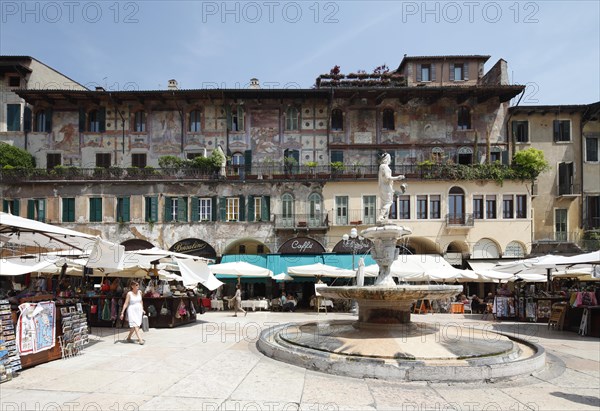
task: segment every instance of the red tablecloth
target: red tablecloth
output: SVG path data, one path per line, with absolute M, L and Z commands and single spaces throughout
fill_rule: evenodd
M 202 298 L 202 306 L 209 309 L 211 308 L 211 300 L 208 298 Z

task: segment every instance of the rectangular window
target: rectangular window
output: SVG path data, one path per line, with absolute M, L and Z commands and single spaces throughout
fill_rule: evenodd
M 555 142 L 567 142 L 571 141 L 570 134 L 571 123 L 570 120 L 553 120 L 553 133 Z
M 109 153 L 96 153 L 96 167 L 107 168 L 111 167 L 111 154 Z
M 21 104 L 7 104 L 7 115 L 6 117 L 7 131 L 21 131 Z
M 503 198 L 503 218 L 506 219 L 510 219 L 514 218 L 514 200 L 513 195 L 504 195 Z
M 47 153 L 46 157 L 46 163 L 47 161 L 46 168 L 49 170 L 53 169 L 54 167 L 62 165 L 62 161 L 61 154 L 59 153 Z
M 599 147 L 598 140 L 600 140 L 596 137 L 586 137 L 586 161 L 591 162 L 598 162 L 599 160 L 599 153 L 598 155 Z
M 45 221 L 46 205 L 46 199 L 30 199 L 28 202 L 27 218 L 38 221 L 43 222 Z
M 144 212 L 145 222 L 150 222 L 154 223 L 158 221 L 158 196 L 150 196 L 145 198 L 145 210 Z
M 588 196 L 586 203 L 587 208 L 586 213 L 587 229 L 600 229 L 600 196 Z
M 117 198 L 116 221 L 120 223 L 123 222 L 130 222 L 130 197 L 119 197 Z
M 404 196 L 399 196 L 398 201 L 398 219 L 410 219 L 410 196 L 402 195 Z
M 441 217 L 441 199 L 439 195 L 433 195 L 429 197 L 430 209 L 430 218 L 433 219 L 440 219 Z
M 239 215 L 240 209 L 239 204 L 239 198 L 237 197 L 228 197 L 226 203 L 226 221 L 238 221 L 239 219 Z
M 484 197 L 481 195 L 474 195 L 473 198 L 473 218 L 476 219 L 483 219 L 484 217 Z
M 254 221 L 261 221 L 262 213 L 262 206 L 263 198 L 261 197 L 255 197 L 254 200 Z
M 132 167 L 143 168 L 147 167 L 147 154 L 145 153 L 133 153 L 132 156 Z
M 529 142 L 528 133 L 528 121 L 520 121 L 514 120 L 512 124 L 513 135 L 517 143 L 525 143 Z
M 454 64 L 454 79 L 455 81 L 459 81 L 464 79 L 464 68 L 463 64 Z
M 3 203 L 3 211 L 6 213 L 14 215 L 19 216 L 20 212 L 20 201 L 17 199 L 9 200 L 4 198 Z
M 165 202 L 165 211 L 164 220 L 167 222 L 184 222 L 188 221 L 187 202 L 187 197 L 166 197 Z
M 363 217 L 362 215 L 363 224 L 375 224 L 376 220 L 376 196 L 363 196 Z
M 565 162 L 559 163 L 558 172 L 558 194 L 561 195 L 569 194 L 573 194 L 574 189 L 573 185 L 574 177 L 574 168 L 572 162 Z
M 99 115 L 98 111 L 94 110 L 88 113 L 88 131 L 91 132 L 100 132 L 100 122 Z
M 417 219 L 427 219 L 428 217 L 428 200 L 426 195 L 418 195 L 417 198 Z
M 336 225 L 348 225 L 348 196 L 335 196 L 336 218 Z
M 567 241 L 567 209 L 555 209 L 555 241 Z
M 198 212 L 200 221 L 211 221 L 212 217 L 212 199 L 210 198 L 199 198 L 198 203 L 198 208 L 199 206 Z
M 145 132 L 146 130 L 146 115 L 144 111 L 139 111 L 135 113 L 134 120 L 134 132 Z
M 527 196 L 525 195 L 517 195 L 516 198 L 516 218 L 521 218 L 519 219 L 527 218 Z
M 423 82 L 427 82 L 431 81 L 431 65 L 429 64 L 425 64 L 421 65 L 421 81 Z
M 63 198 L 62 201 L 62 222 L 75 222 L 75 198 Z
M 89 217 L 89 221 L 92 222 L 102 222 L 102 198 L 98 197 L 94 197 L 89 199 L 89 212 L 90 210 Z
M 497 215 L 496 196 L 494 195 L 487 195 L 486 198 L 486 219 L 496 219 Z

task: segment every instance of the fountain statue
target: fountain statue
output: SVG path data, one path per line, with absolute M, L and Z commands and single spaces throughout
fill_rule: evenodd
M 521 375 L 542 368 L 545 363 L 544 349 L 513 337 L 495 335 L 492 340 L 485 330 L 470 330 L 455 326 L 462 335 L 470 338 L 449 339 L 447 331 L 434 324 L 411 323 L 411 306 L 415 301 L 445 299 L 455 296 L 464 290 L 461 285 L 412 285 L 395 282 L 391 270 L 392 263 L 399 258 L 397 240 L 412 233 L 412 229 L 389 222 L 388 215 L 395 196 L 394 183 L 405 178 L 401 175 L 393 176 L 390 166 L 390 155 L 386 153 L 382 156 L 378 181 L 380 206 L 376 225 L 362 231 L 360 235 L 372 241 L 371 255 L 380 268 L 374 286 L 340 286 L 320 287 L 319 292 L 324 298 L 356 300 L 358 305 L 358 321 L 316 321 L 300 324 L 285 324 L 263 331 L 257 344 L 259 350 L 268 356 L 308 368 L 341 375 L 399 380 L 456 381 L 481 381 L 491 378 Z M 519 360 L 519 366 L 508 369 L 506 364 Z M 403 194 L 408 185 L 402 184 L 400 188 Z

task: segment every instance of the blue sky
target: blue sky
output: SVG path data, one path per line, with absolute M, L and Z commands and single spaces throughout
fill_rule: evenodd
M 344 73 L 355 72 L 360 69 L 370 71 L 384 63 L 392 69 L 397 68 L 404 55 L 484 54 L 492 56 L 486 65 L 486 71 L 501 57 L 508 62 L 511 82 L 528 85 L 521 104 L 584 104 L 600 100 L 600 1 L 470 1 L 442 2 L 400 1 L 257 1 L 253 2 L 191 1 L 75 1 L 27 2 L 1 0 L 0 5 L 0 55 L 30 55 L 85 85 L 101 85 L 108 89 L 119 90 L 126 88 L 150 89 L 165 88 L 170 77 L 177 79 L 181 88 L 225 87 L 230 88 L 245 87 L 251 77 L 257 77 L 267 87 L 311 87 L 317 75 L 339 65 Z

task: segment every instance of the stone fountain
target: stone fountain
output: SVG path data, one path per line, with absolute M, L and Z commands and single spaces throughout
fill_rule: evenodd
M 389 167 L 390 157 L 385 153 L 379 172 L 379 190 L 381 205 L 377 225 L 363 230 L 360 235 L 372 241 L 371 255 L 379 267 L 379 274 L 373 286 L 319 287 L 319 293 L 326 298 L 356 300 L 359 308 L 358 321 L 321 321 L 298 324 L 285 324 L 262 331 L 257 346 L 259 350 L 270 357 L 307 368 L 334 374 L 365 378 L 378 378 L 396 380 L 439 381 L 483 381 L 529 374 L 545 366 L 544 349 L 536 344 L 483 329 L 467 328 L 455 323 L 446 324 L 432 323 L 411 323 L 411 305 L 417 300 L 433 300 L 450 298 L 462 292 L 463 286 L 443 285 L 420 285 L 396 284 L 391 273 L 391 265 L 398 257 L 397 240 L 412 233 L 412 229 L 390 223 L 387 218 L 394 195 L 393 183 L 405 176 L 393 176 Z M 401 187 L 403 192 L 407 189 L 404 183 Z

